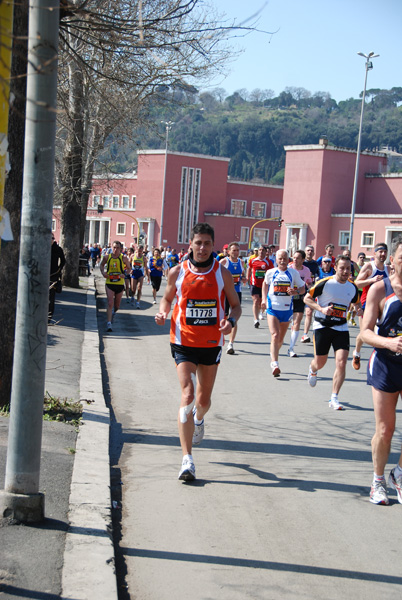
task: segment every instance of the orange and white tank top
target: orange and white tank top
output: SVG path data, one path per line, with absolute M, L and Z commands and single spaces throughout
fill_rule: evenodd
M 220 322 L 224 317 L 224 284 L 220 264 L 214 260 L 209 271 L 202 273 L 197 273 L 192 270 L 190 261 L 186 260 L 182 263 L 176 283 L 176 295 L 177 301 L 174 307 L 171 322 L 170 339 L 171 343 L 202 348 L 223 346 L 223 335 L 219 330 Z

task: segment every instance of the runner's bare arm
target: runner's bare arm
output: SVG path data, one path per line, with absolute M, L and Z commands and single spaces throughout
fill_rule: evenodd
M 241 315 L 242 311 L 238 295 L 234 287 L 232 274 L 224 267 L 221 264 L 221 270 L 224 283 L 224 291 L 230 306 L 230 311 L 229 318 L 233 318 L 237 322 Z M 232 329 L 232 324 L 226 320 L 228 319 L 222 319 L 220 323 L 220 331 L 226 335 L 230 333 Z
M 127 267 L 128 273 L 131 273 L 132 271 L 132 267 L 130 263 L 130 262 L 126 256 L 124 256 L 123 259 L 123 261 L 126 267 Z
M 309 293 L 307 293 L 304 297 L 304 302 L 307 306 L 313 310 L 319 311 L 325 315 L 331 315 L 333 311 L 332 307 L 330 306 L 322 307 L 313 299 Z
M 266 309 L 266 302 L 268 291 L 268 285 L 264 279 L 262 286 L 262 290 L 261 294 L 262 294 L 261 306 L 261 310 L 264 312 Z
M 106 278 L 107 278 L 107 274 L 105 274 L 104 269 L 105 266 L 107 261 L 107 256 L 104 256 L 102 259 L 100 266 L 100 271 L 103 277 Z
M 372 267 L 371 263 L 366 263 L 362 268 L 354 282 L 359 288 L 365 287 L 383 279 L 383 275 L 377 275 L 374 277 L 372 277 Z
M 402 352 L 402 336 L 392 337 L 383 337 L 374 332 L 374 328 L 379 317 L 381 316 L 385 300 L 385 291 L 383 282 L 378 282 L 371 287 L 368 293 L 364 313 L 361 332 L 360 334 L 363 341 L 369 345 L 377 348 L 386 349 L 400 353 Z
M 159 311 L 155 316 L 155 320 L 156 324 L 160 325 L 164 325 L 167 317 L 171 309 L 171 305 L 175 297 L 176 293 L 176 281 L 182 266 L 178 265 L 170 269 L 164 295 L 161 300 L 160 304 Z

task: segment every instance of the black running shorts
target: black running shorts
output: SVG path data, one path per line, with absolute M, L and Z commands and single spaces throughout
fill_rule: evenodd
M 222 346 L 217 346 L 210 348 L 190 347 L 171 343 L 171 353 L 177 365 L 183 362 L 190 362 L 198 366 L 199 364 L 207 366 L 219 365 L 222 351 Z
M 335 352 L 340 349 L 343 349 L 349 351 L 350 347 L 350 340 L 349 331 L 341 331 L 335 330 L 329 327 L 325 327 L 313 330 L 313 341 L 315 354 L 319 356 L 327 356 L 332 345 Z

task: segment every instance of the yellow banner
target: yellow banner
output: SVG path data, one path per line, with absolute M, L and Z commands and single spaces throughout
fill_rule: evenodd
M 12 239 L 9 216 L 3 205 L 4 203 L 4 192 L 7 160 L 8 138 L 8 122 L 10 95 L 10 80 L 12 45 L 13 17 L 13 0 L 0 0 L 0 238 L 6 240 Z

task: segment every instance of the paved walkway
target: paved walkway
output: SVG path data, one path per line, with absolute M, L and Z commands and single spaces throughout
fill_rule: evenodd
M 117 598 L 114 568 L 113 548 L 110 531 L 110 504 L 108 443 L 109 439 L 109 411 L 104 404 L 93 278 L 81 278 L 82 289 L 64 288 L 62 294 L 56 298 L 55 325 L 49 326 L 46 371 L 46 391 L 54 396 L 82 401 L 84 406 L 83 423 L 78 434 L 73 426 L 55 422 L 43 422 L 40 492 L 45 492 L 45 521 L 34 526 L 12 524 L 6 519 L 0 522 L 0 597 L 9 599 L 30 598 L 49 600 L 69 598 L 79 600 L 102 599 L 113 600 Z M 0 476 L 3 487 L 7 446 L 8 418 L 2 417 L 0 421 Z

